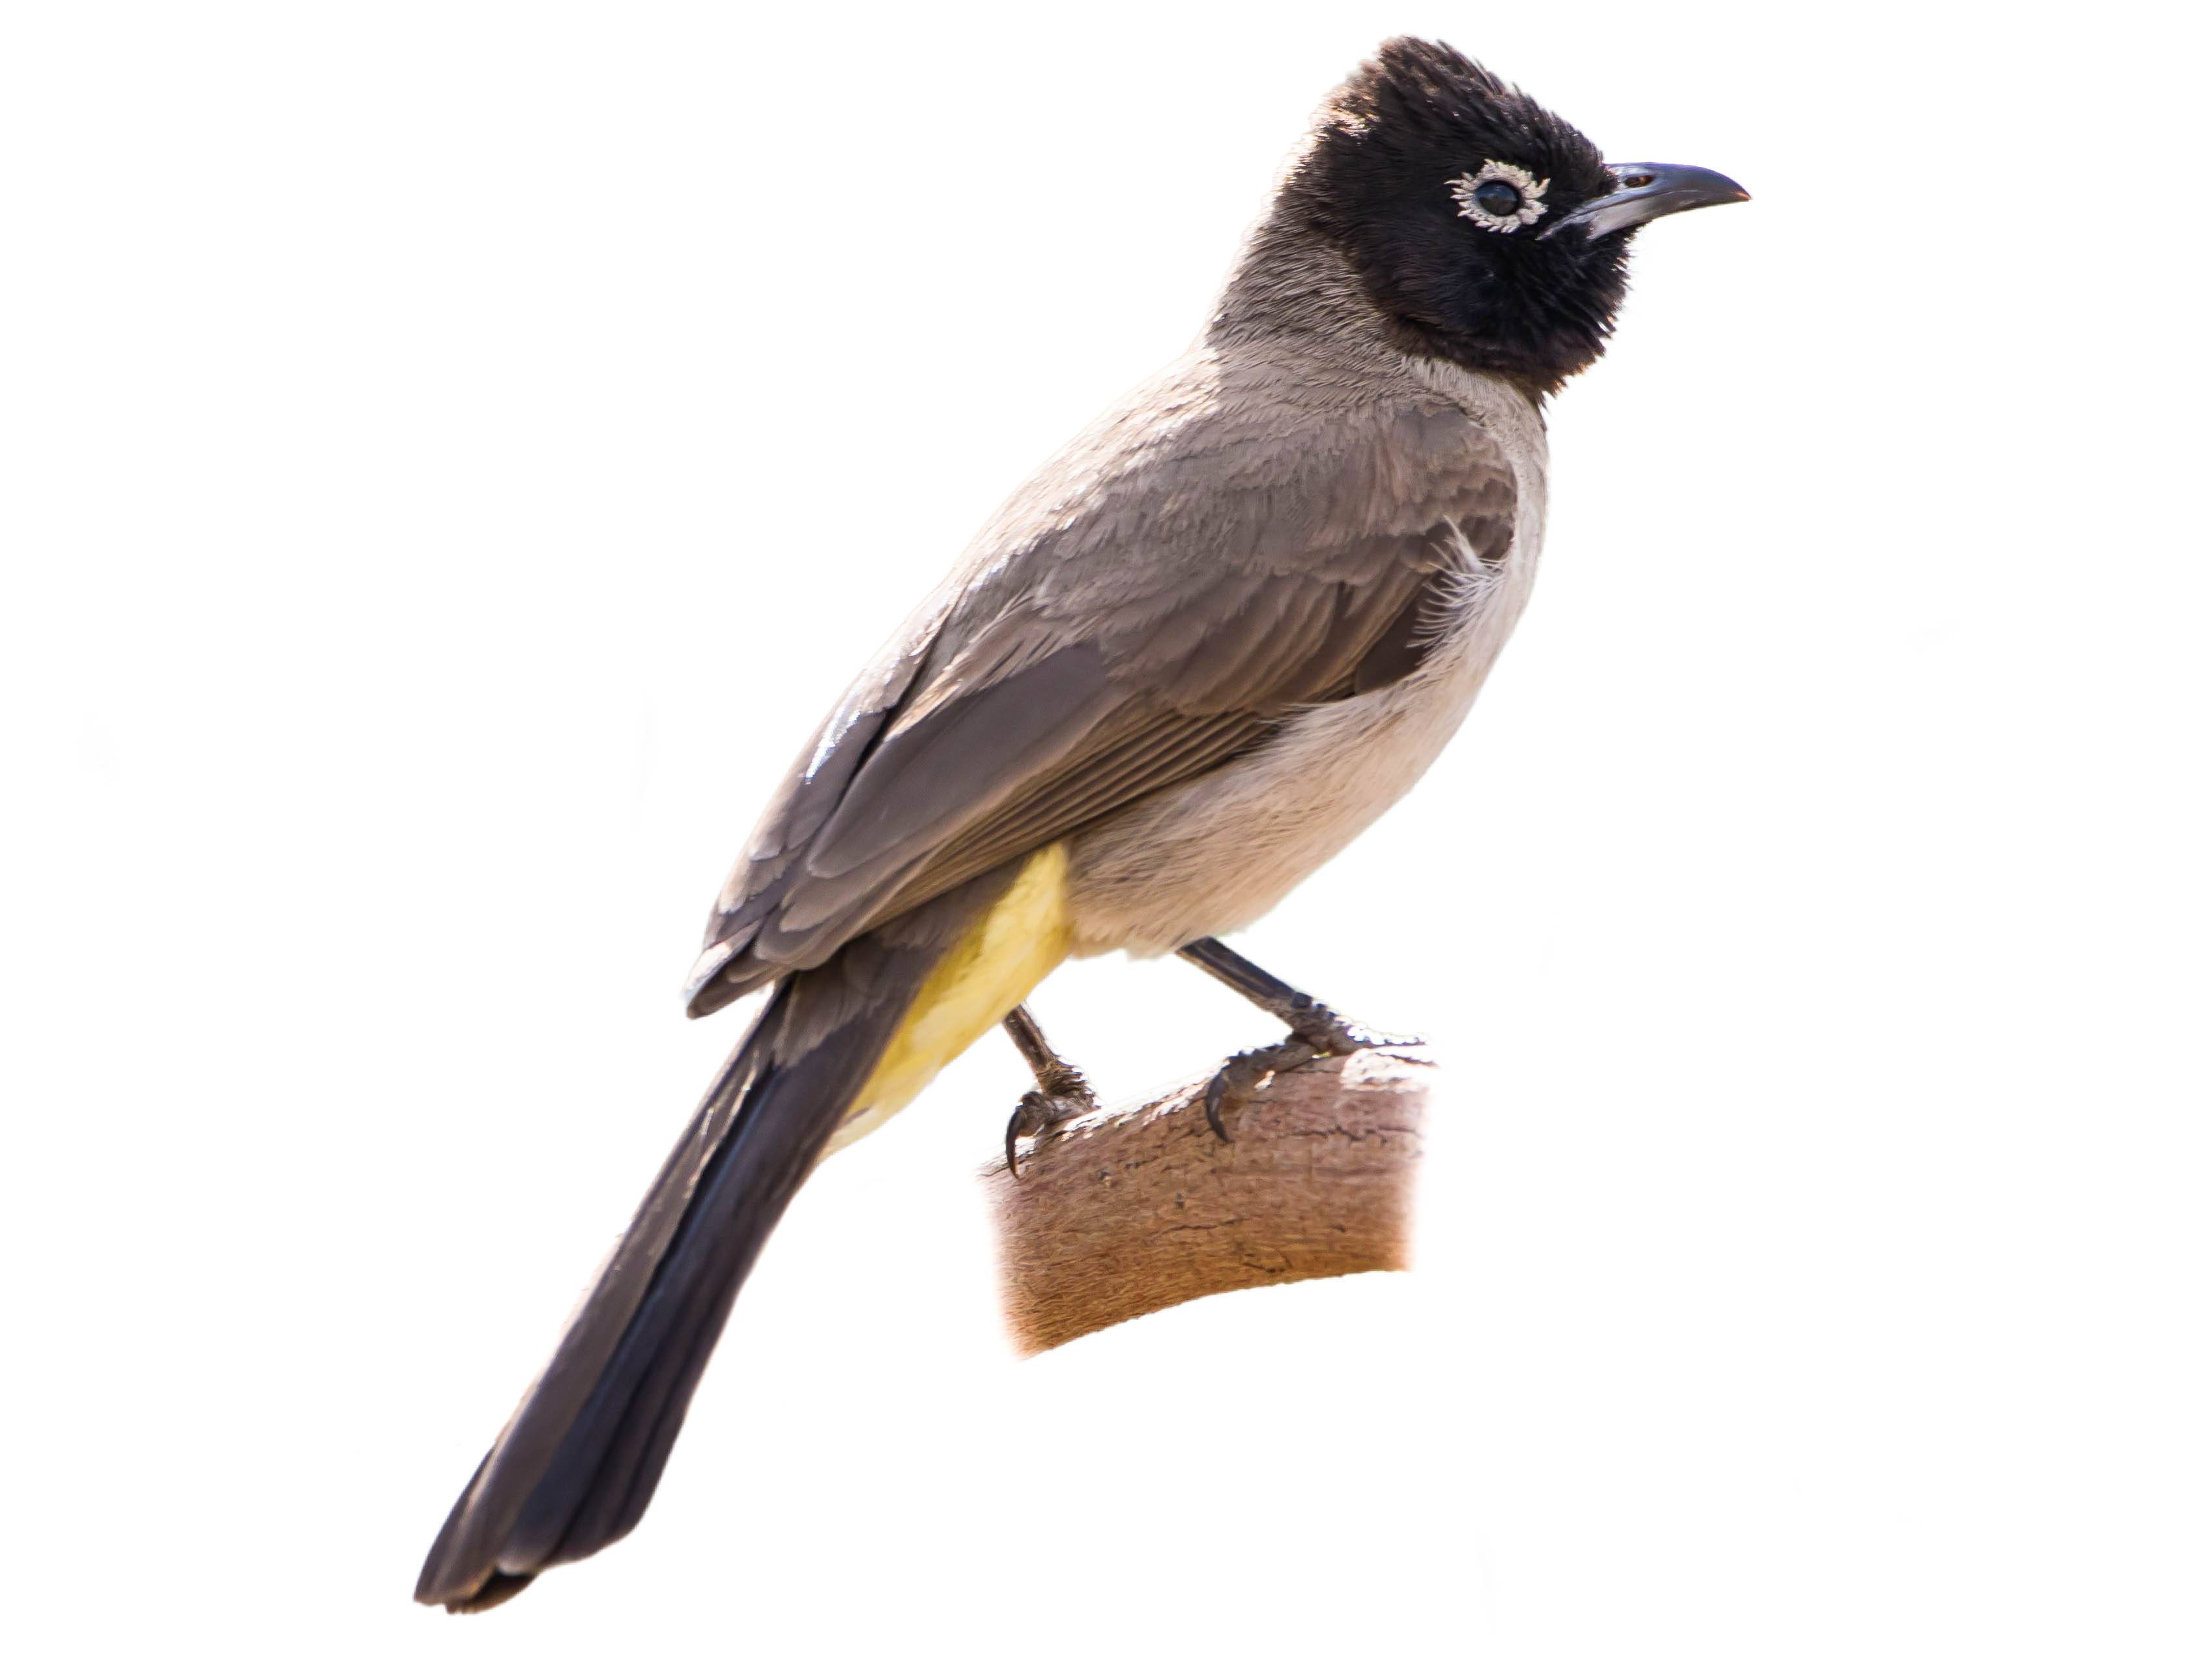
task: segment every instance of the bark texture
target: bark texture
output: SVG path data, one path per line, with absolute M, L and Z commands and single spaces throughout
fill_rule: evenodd
M 1024 1354 L 1039 1352 L 1116 1322 L 1209 1294 L 1314 1278 L 1408 1267 L 1414 1186 L 1432 1066 L 1401 1053 L 1370 1051 L 1278 1074 L 1249 1106 L 1227 1115 L 1231 1142 L 1218 1140 L 1204 1118 L 1202 1081 L 1134 1108 L 1105 1108 L 1047 1131 L 1021 1159 L 1018 1180 L 998 1164 L 985 1174 L 997 1223 L 1003 1307 L 1014 1342 Z

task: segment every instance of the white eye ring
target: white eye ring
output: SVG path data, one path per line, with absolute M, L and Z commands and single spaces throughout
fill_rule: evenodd
M 1524 225 L 1532 224 L 1547 211 L 1541 198 L 1548 187 L 1549 179 L 1537 180 L 1524 168 L 1492 160 L 1486 161 L 1479 173 L 1463 174 L 1449 186 L 1461 214 L 1484 229 L 1510 234 Z M 1492 214 L 1478 204 L 1475 192 L 1481 185 L 1498 180 L 1514 186 L 1521 194 L 1521 204 L 1514 213 L 1503 216 Z

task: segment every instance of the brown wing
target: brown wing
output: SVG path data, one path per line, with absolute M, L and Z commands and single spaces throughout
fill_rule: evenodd
M 1047 525 L 1001 556 L 976 558 L 854 686 L 786 783 L 717 903 L 691 987 L 690 1012 L 705 1014 L 792 969 L 817 964 L 856 934 L 968 879 L 1261 744 L 1293 708 L 1366 692 L 1411 672 L 1423 649 L 1422 615 L 1471 557 L 1494 556 L 1511 538 L 1512 474 L 1480 429 L 1455 411 L 1397 410 L 1371 430 L 1332 423 L 1320 441 L 1261 443 L 1267 455 L 1213 439 L 1082 484 L 1079 511 L 1037 489 L 1027 509 Z

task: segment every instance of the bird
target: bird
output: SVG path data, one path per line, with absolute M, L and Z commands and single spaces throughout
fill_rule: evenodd
M 1285 1039 L 1224 1063 L 1205 1097 L 1217 1133 L 1282 1067 L 1388 1042 L 1224 945 L 1358 836 L 1421 776 L 1462 721 L 1530 594 L 1546 515 L 1547 402 L 1606 349 L 1638 228 L 1666 215 L 1749 198 L 1735 181 L 1702 167 L 1612 162 L 1574 126 L 1449 45 L 1391 39 L 1334 89 L 1285 165 L 1194 346 L 1081 434 L 1011 497 L 823 720 L 770 802 L 715 903 L 684 1000 L 694 1018 L 768 994 L 538 1376 L 453 1506 L 422 1569 L 416 1599 L 456 1612 L 481 1612 L 628 1534 L 646 1510 L 736 1294 L 775 1225 L 817 1163 L 898 1112 L 952 1058 L 1003 1024 L 1038 1076 L 1007 1126 L 1006 1148 L 1090 1103 L 1089 1085 L 1053 1050 L 1025 1003 L 1038 983 L 1071 957 L 1177 954 L 1280 1018 Z

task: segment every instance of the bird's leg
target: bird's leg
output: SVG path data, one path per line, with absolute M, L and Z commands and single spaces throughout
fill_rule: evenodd
M 1364 1048 L 1417 1046 L 1419 1039 L 1391 1036 L 1353 1022 L 1272 975 L 1212 937 L 1182 946 L 1177 954 L 1282 1020 L 1291 1030 L 1285 1042 L 1237 1054 L 1223 1065 L 1208 1084 L 1204 1103 L 1208 1123 L 1221 1139 L 1229 1139 L 1221 1113 L 1224 1103 L 1244 1104 L 1277 1072 L 1292 1069 L 1322 1057 L 1347 1054 Z
M 1362 1048 L 1418 1045 L 1419 1040 L 1390 1036 L 1350 1020 L 1213 939 L 1206 937 L 1181 948 L 1178 954 L 1285 1023 L 1294 1035 L 1325 1054 L 1347 1054 Z
M 1019 1137 L 1036 1135 L 1048 1127 L 1095 1109 L 1096 1095 L 1080 1071 L 1063 1060 L 1050 1046 L 1037 1022 L 1024 1006 L 1018 1006 L 1006 1018 L 1003 1024 L 1034 1073 L 1038 1087 L 1025 1094 L 1006 1125 L 1005 1146 L 1008 1172 L 1018 1178 L 1015 1146 Z

